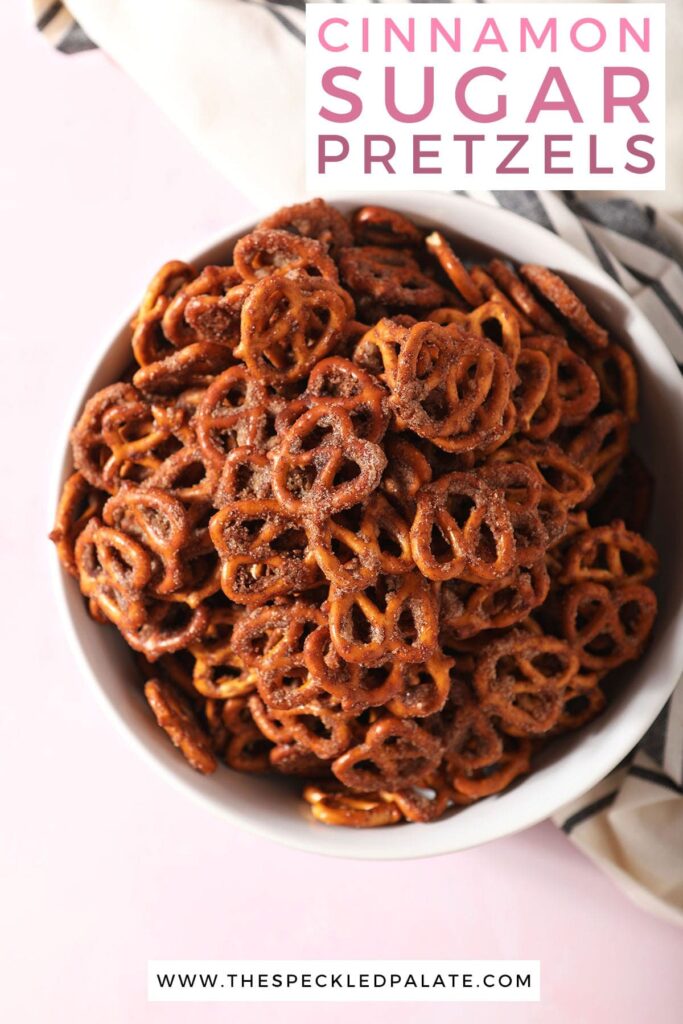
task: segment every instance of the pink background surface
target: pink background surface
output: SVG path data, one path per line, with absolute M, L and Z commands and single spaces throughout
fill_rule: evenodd
M 250 211 L 250 203 L 213 172 L 139 91 L 100 53 L 69 59 L 54 53 L 32 32 L 19 5 L 4 4 L 0 20 L 0 102 L 2 109 L 0 180 L 0 333 L 3 355 L 3 480 L 6 486 L 1 539 L 6 583 L 0 589 L 5 634 L 0 732 L 4 818 L 0 848 L 0 1008 L 11 1021 L 169 1022 L 226 1020 L 299 1022 L 392 1021 L 546 1022 L 680 1021 L 682 933 L 634 908 L 550 823 L 473 851 L 429 861 L 366 864 L 327 860 L 279 848 L 235 830 L 188 801 L 148 768 L 102 712 L 64 641 L 48 574 L 46 481 L 53 479 L 64 417 L 107 334 L 161 261 L 185 257 L 220 229 Z M 147 958 L 541 958 L 543 1003 L 535 1006 L 195 1006 L 147 1005 L 145 986 Z

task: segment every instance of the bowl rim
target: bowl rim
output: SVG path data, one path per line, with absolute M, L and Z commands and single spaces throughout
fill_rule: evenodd
M 220 818 L 258 836 L 304 852 L 357 860 L 404 860 L 443 855 L 472 848 L 521 831 L 548 818 L 607 776 L 639 741 L 673 692 L 683 669 L 683 603 L 675 615 L 681 633 L 680 658 L 667 683 L 649 692 L 640 717 L 607 723 L 611 742 L 606 744 L 601 757 L 593 756 L 590 769 L 571 784 L 566 782 L 559 795 L 517 811 L 514 822 L 497 825 L 493 814 L 478 838 L 459 843 L 454 829 L 439 831 L 437 822 L 430 825 L 431 841 L 413 849 L 409 839 L 399 844 L 395 840 L 397 829 L 341 830 L 314 822 L 312 828 L 291 834 L 279 824 L 252 818 L 216 796 L 214 790 L 199 788 L 179 756 L 168 764 L 125 719 L 105 689 L 87 655 L 69 604 L 74 582 L 51 552 L 51 574 L 68 643 L 97 698 L 118 730 L 162 777 Z M 517 228 L 547 247 L 549 237 L 555 247 L 569 252 L 578 272 L 584 273 L 590 284 L 616 299 L 631 317 L 629 336 L 638 335 L 649 353 L 648 362 L 665 360 L 683 409 L 683 380 L 673 355 L 646 316 L 620 286 L 573 245 L 542 226 L 502 207 L 486 204 L 467 196 L 446 193 L 368 192 L 361 196 L 356 192 L 335 192 L 324 197 L 329 203 L 346 208 L 369 202 L 392 207 L 429 221 L 428 202 L 452 204 L 453 210 L 474 208 L 484 219 L 494 218 L 510 230 L 501 232 L 501 241 Z M 68 414 L 57 436 L 57 456 L 48 514 L 52 517 L 71 463 L 69 435 L 109 355 L 130 323 L 132 314 L 103 335 L 107 340 L 80 375 L 74 398 L 68 402 Z M 265 214 L 258 210 L 223 229 L 186 262 L 202 267 L 211 253 L 251 230 Z M 364 844 L 362 837 L 371 833 L 386 836 L 385 843 Z M 352 845 L 340 833 L 359 837 Z M 534 777 L 534 772 L 521 781 L 520 789 Z M 565 752 L 556 763 L 559 768 L 568 756 Z M 399 832 L 414 832 L 403 825 Z M 446 233 L 453 233 L 455 229 L 445 225 Z M 660 635 L 652 647 L 663 643 Z M 482 802 L 494 805 L 495 797 Z M 447 821 L 458 821 L 456 814 Z

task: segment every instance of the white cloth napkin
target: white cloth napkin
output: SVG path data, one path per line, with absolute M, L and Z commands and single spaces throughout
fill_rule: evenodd
M 56 47 L 69 54 L 99 44 L 152 96 L 167 115 L 231 181 L 260 204 L 272 207 L 304 192 L 303 150 L 304 0 L 68 0 L 68 9 L 58 1 L 32 0 L 37 25 Z M 668 920 L 683 924 L 683 683 L 631 758 L 594 789 L 556 814 L 557 825 L 636 902 Z M 593 201 L 586 195 L 521 192 L 476 193 L 476 198 L 513 209 L 563 236 L 611 274 L 643 309 L 683 367 L 683 229 L 662 211 L 665 207 L 679 213 L 683 208 L 683 118 L 674 116 L 673 106 L 669 122 L 669 191 L 651 195 L 659 210 L 646 205 L 647 194 L 638 194 L 639 203 L 627 198 Z M 669 96 L 683 97 L 683 2 L 667 3 L 669 45 L 674 56 Z

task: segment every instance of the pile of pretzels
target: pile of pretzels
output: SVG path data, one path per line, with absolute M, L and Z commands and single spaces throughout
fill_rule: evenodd
M 466 267 L 439 230 L 423 230 L 399 212 L 368 205 L 347 216 L 318 199 L 280 210 L 235 244 L 230 263 L 198 269 L 177 261 L 164 265 L 149 285 L 131 328 L 133 363 L 123 378 L 90 397 L 72 434 L 74 471 L 65 484 L 52 537 L 64 567 L 74 576 L 95 620 L 116 626 L 139 664 L 131 667 L 158 722 L 194 769 L 209 774 L 221 759 L 235 770 L 300 775 L 311 814 L 325 823 L 361 827 L 434 820 L 449 810 L 501 791 L 530 769 L 532 755 L 549 739 L 597 716 L 618 677 L 604 686 L 606 676 L 644 651 L 655 619 L 656 552 L 643 536 L 652 492 L 648 471 L 630 450 L 629 434 L 638 414 L 638 380 L 632 357 L 595 320 L 563 279 L 539 265 L 513 267 L 501 259 Z

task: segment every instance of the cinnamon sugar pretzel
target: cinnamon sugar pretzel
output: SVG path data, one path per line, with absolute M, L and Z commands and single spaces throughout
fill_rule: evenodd
M 318 199 L 279 210 L 236 243 L 230 261 L 196 269 L 177 260 L 164 265 L 149 285 L 131 328 L 136 370 L 90 397 L 72 433 L 74 472 L 67 478 L 51 536 L 64 568 L 77 582 L 95 621 L 116 627 L 143 667 L 141 687 L 157 722 L 194 770 L 212 773 L 220 760 L 233 770 L 299 776 L 312 818 L 327 825 L 369 828 L 428 821 L 502 791 L 531 769 L 533 755 L 543 744 L 594 719 L 609 700 L 609 673 L 644 653 L 655 620 L 657 553 L 642 534 L 651 493 L 650 476 L 630 449 L 630 427 L 639 417 L 636 363 L 557 274 L 531 263 L 517 269 L 500 259 L 471 266 L 443 233 L 383 207 L 367 204 L 348 216 Z

